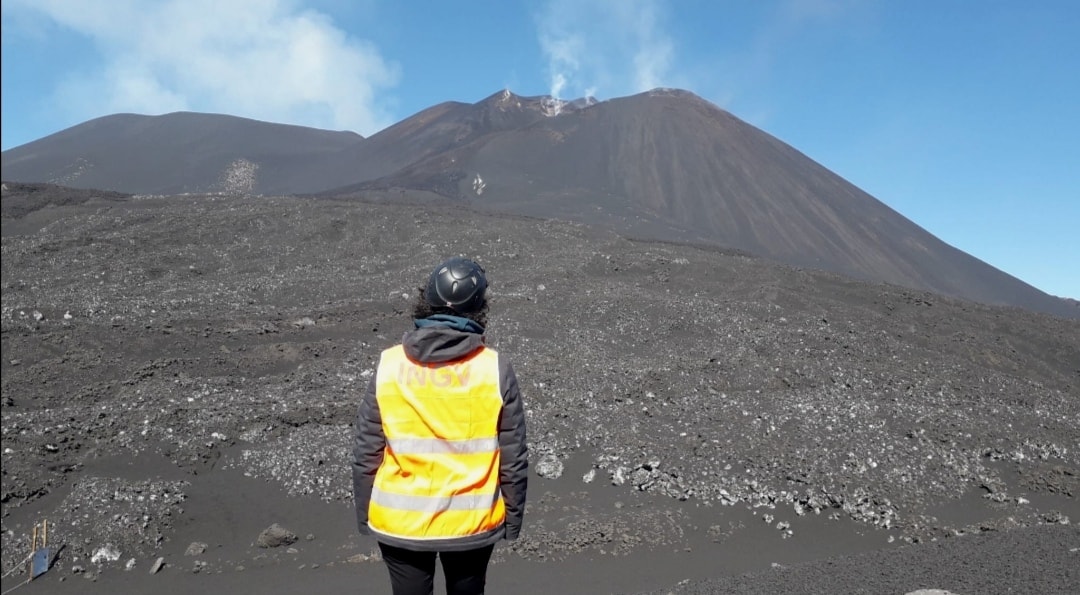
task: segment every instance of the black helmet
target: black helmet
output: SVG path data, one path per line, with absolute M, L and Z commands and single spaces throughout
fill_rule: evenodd
M 483 305 L 487 282 L 483 268 L 474 261 L 460 257 L 453 257 L 438 265 L 431 274 L 425 290 L 425 299 L 432 306 L 448 307 L 458 312 L 468 314 L 479 310 Z

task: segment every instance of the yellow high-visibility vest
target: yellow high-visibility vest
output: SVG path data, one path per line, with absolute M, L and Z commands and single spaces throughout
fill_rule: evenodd
M 499 382 L 498 357 L 494 350 L 484 347 L 459 360 L 429 364 L 410 361 L 400 345 L 383 351 L 378 368 L 376 392 L 386 443 L 383 461 L 376 474 L 369 509 L 369 526 L 374 532 L 412 540 L 443 539 L 481 534 L 500 528 L 505 519 L 505 509 L 499 486 L 500 454 L 498 439 L 498 423 L 503 402 Z

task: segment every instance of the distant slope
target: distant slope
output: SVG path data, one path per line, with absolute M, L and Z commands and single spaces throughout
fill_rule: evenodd
M 116 114 L 95 119 L 2 153 L 2 164 L 4 180 L 52 183 L 78 188 L 93 188 L 143 194 L 172 194 L 221 191 L 295 192 L 307 189 L 291 187 L 290 179 L 296 170 L 363 141 L 363 136 L 350 132 L 334 132 L 296 126 L 269 123 L 226 115 L 179 112 L 158 116 Z
M 556 109 L 564 107 L 563 103 L 544 98 L 523 99 L 505 90 L 475 104 L 445 102 L 424 110 L 373 135 L 362 143 L 358 143 L 296 172 L 295 185 L 306 189 L 297 193 L 312 193 L 385 176 L 426 159 L 439 157 L 456 148 L 497 133 L 521 129 L 544 119 Z
M 1000 305 L 1009 305 L 1070 317 L 1080 317 L 1077 303 L 1053 297 L 952 247 L 792 147 L 689 92 L 662 89 L 599 103 L 592 99 L 567 102 L 545 97 L 521 97 L 504 90 L 473 104 L 446 102 L 430 107 L 367 138 L 350 132 L 333 132 L 211 114 L 177 113 L 160 116 L 115 115 L 93 120 L 2 153 L 3 179 L 145 194 L 200 192 L 349 195 L 381 200 L 431 196 L 498 211 L 607 225 L 621 233 L 676 242 L 705 242 L 783 262 Z

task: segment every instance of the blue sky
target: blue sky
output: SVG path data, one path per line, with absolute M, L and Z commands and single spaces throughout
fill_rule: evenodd
M 212 112 L 332 129 L 348 129 L 367 135 L 443 100 L 475 102 L 506 87 L 521 95 L 620 97 L 659 86 L 688 89 L 797 148 L 947 242 L 1051 294 L 1080 299 L 1080 2 L 1072 0 L 542 0 L 535 1 L 247 0 L 4 0 L 2 7 L 2 148 L 6 150 L 98 116 L 119 112 L 158 114 L 181 110 Z

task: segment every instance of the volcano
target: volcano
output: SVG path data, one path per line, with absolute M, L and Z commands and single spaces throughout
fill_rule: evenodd
M 525 97 L 503 90 L 475 103 L 444 102 L 424 110 L 367 138 L 354 134 L 267 123 L 216 114 L 177 113 L 158 116 L 117 115 L 96 119 L 2 153 L 4 178 L 12 182 L 43 182 L 137 194 L 238 193 L 348 197 L 379 201 L 434 202 L 501 213 L 550 218 L 602 226 L 631 237 L 672 242 L 711 245 L 799 267 L 829 271 L 859 279 L 929 291 L 988 304 L 1013 306 L 1070 318 L 1080 317 L 1077 302 L 1054 297 L 945 243 L 910 220 L 789 145 L 688 91 L 660 89 L 601 102 L 589 97 L 569 102 L 546 96 Z

